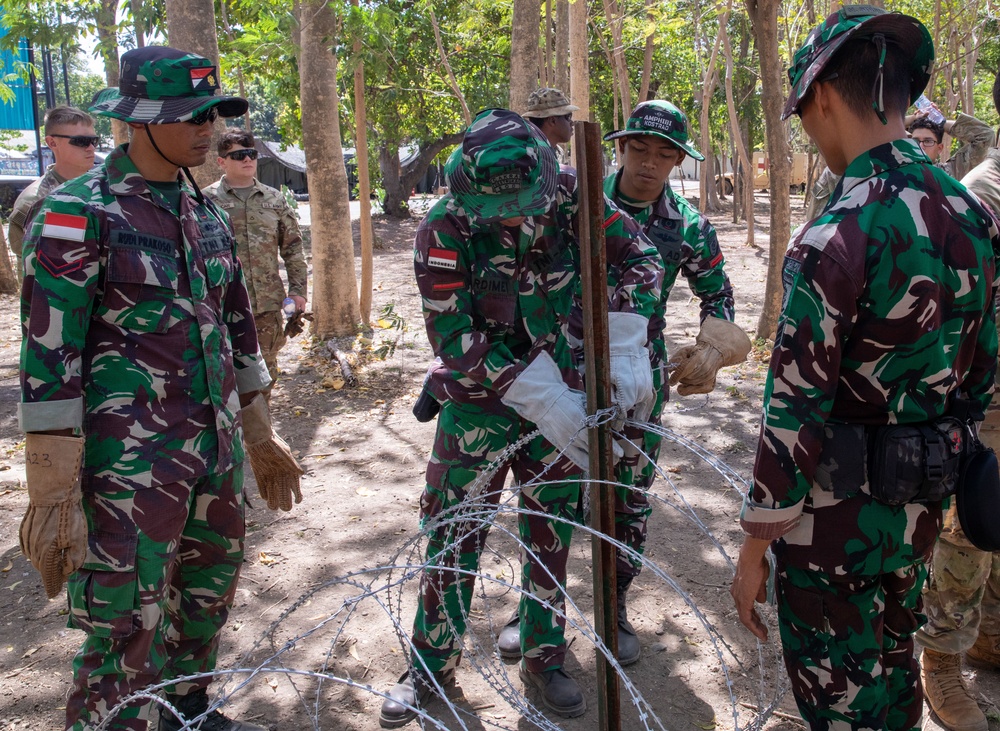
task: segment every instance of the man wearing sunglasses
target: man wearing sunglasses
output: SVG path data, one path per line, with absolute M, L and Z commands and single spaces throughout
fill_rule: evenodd
M 205 192 L 229 215 L 235 235 L 238 255 L 243 265 L 253 310 L 261 353 L 272 380 L 264 393 L 268 400 L 278 375 L 277 354 L 286 341 L 282 309 L 286 291 L 279 272 L 279 257 L 284 263 L 288 280 L 287 296 L 294 300 L 296 313 L 306 311 L 307 269 L 301 236 L 296 215 L 280 191 L 262 184 L 256 179 L 258 154 L 252 134 L 239 128 L 229 128 L 217 142 L 218 163 L 224 174 L 220 180 L 206 188 Z
M 218 96 L 218 71 L 208 59 L 166 47 L 150 46 L 123 54 L 119 86 L 98 93 L 90 111 L 127 122 L 133 137 L 99 167 L 51 193 L 31 222 L 24 244 L 20 426 L 25 432 L 29 504 L 20 532 L 22 551 L 41 574 L 47 595 L 54 599 L 67 581 L 70 626 L 84 631 L 84 642 L 73 663 L 73 685 L 65 705 L 67 730 L 145 731 L 151 707 L 140 701 L 115 709 L 124 698 L 159 681 L 195 676 L 166 686 L 167 707 L 159 713 L 159 731 L 175 731 L 204 713 L 202 731 L 261 731 L 261 727 L 228 719 L 209 703 L 207 691 L 243 559 L 244 521 L 243 462 L 247 454 L 268 507 L 290 510 L 301 471 L 284 442 L 273 434 L 262 390 L 270 382 L 257 345 L 249 297 L 227 217 L 195 185 L 187 168 L 203 164 L 211 148 L 212 120 L 244 114 L 249 104 L 240 97 Z
M 95 133 L 93 118 L 83 110 L 68 106 L 57 106 L 47 111 L 44 122 L 45 142 L 52 152 L 55 160 L 46 170 L 43 176 L 23 190 L 16 200 L 10 220 L 8 235 L 10 246 L 18 261 L 16 270 L 19 283 L 23 277 L 21 258 L 25 227 L 33 204 L 44 198 L 58 186 L 89 171 L 94 165 L 95 150 L 99 140 Z

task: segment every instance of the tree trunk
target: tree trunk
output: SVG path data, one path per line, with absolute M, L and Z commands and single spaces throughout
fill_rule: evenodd
M 465 121 L 467 126 L 471 125 L 473 119 L 465 98 L 452 69 L 442 43 L 440 29 L 435 15 L 432 8 L 428 6 L 429 16 L 432 23 L 436 45 L 441 61 L 446 73 L 446 78 L 453 92 L 460 103 Z M 356 45 L 356 53 L 360 53 L 360 41 Z
M 612 39 L 611 57 L 610 61 L 615 73 L 617 92 L 619 96 L 623 119 L 627 117 L 632 108 L 630 81 L 624 50 L 624 45 L 622 28 L 624 23 L 622 12 L 617 0 L 603 0 L 604 9 Z
M 98 41 L 97 46 L 105 67 L 106 82 L 109 88 L 119 86 L 120 63 L 116 27 L 117 0 L 102 0 L 96 15 L 96 22 Z M 115 145 L 121 145 L 129 140 L 129 129 L 125 123 L 112 117 L 111 126 Z
M 762 97 L 769 162 L 770 196 L 770 239 L 768 268 L 765 295 L 756 333 L 758 337 L 771 339 L 775 337 L 782 296 L 781 266 L 790 235 L 790 215 L 789 188 L 791 167 L 790 152 L 785 125 L 780 119 L 785 99 L 782 75 L 782 63 L 779 52 L 777 18 L 781 0 L 745 0 L 760 58 Z
M 573 104 L 581 108 L 573 114 L 573 119 L 587 121 L 591 119 L 590 106 L 588 30 L 588 0 L 576 0 L 569 4 L 569 46 L 570 96 Z
M 510 75 L 510 94 L 509 99 L 510 109 L 523 114 L 529 95 L 537 88 L 539 75 L 538 62 L 540 11 L 540 0 L 513 0 Z
M 17 295 L 20 290 L 18 279 L 13 268 L 12 261 L 15 257 L 9 249 L 4 233 L 3 227 L 0 225 L 0 294 Z
M 216 31 L 215 9 L 213 0 L 165 0 L 166 7 L 168 44 L 175 49 L 196 53 L 208 59 L 219 68 L 219 52 Z M 211 150 L 204 164 L 191 170 L 198 185 L 204 187 L 221 178 L 222 172 L 217 162 L 217 157 L 214 153 L 218 139 L 225 129 L 225 121 L 219 118 L 214 126 Z
M 652 98 L 649 94 L 652 69 L 652 62 L 654 47 L 654 39 L 653 25 L 654 17 L 652 13 L 653 0 L 645 0 L 646 14 L 646 18 L 650 29 L 646 36 L 644 48 L 643 65 L 641 74 L 639 94 L 637 104 Z
M 400 173 L 399 150 L 398 145 L 383 143 L 379 146 L 379 167 L 385 193 L 383 204 L 384 213 L 392 218 L 407 219 L 410 214 L 408 204 L 410 189 L 404 189 Z
M 556 25 L 554 42 L 555 46 L 555 64 L 554 81 L 555 87 L 565 92 L 569 92 L 569 68 L 568 64 L 569 52 L 569 31 L 570 27 L 569 14 L 569 0 L 556 0 Z
M 353 52 L 359 60 L 354 73 L 355 145 L 358 176 L 358 196 L 360 212 L 361 274 L 359 288 L 359 306 L 361 321 L 366 327 L 370 327 L 371 316 L 373 273 L 373 232 L 371 218 L 371 212 L 366 105 L 365 95 L 364 64 L 360 60 L 362 49 L 362 43 L 359 37 L 353 44 Z M 440 37 L 436 21 L 432 16 L 436 37 L 440 50 Z M 357 8 L 360 0 L 351 0 L 352 7 Z
M 720 22 L 719 28 L 726 65 L 725 90 L 730 123 L 730 133 L 738 154 L 739 164 L 745 169 L 749 169 L 750 161 L 740 133 L 738 116 L 733 93 L 733 57 L 731 43 L 726 28 L 726 22 Z M 752 222 L 747 227 L 747 236 L 746 245 L 754 246 L 754 229 Z M 723 18 L 728 19 L 732 0 L 729 4 Z M 736 209 L 735 200 L 736 196 L 734 186 L 734 214 Z
M 714 180 L 709 177 L 713 175 L 714 165 L 709 164 L 712 156 L 712 149 L 710 132 L 709 107 L 718 80 L 717 67 L 717 61 L 721 38 L 718 33 L 713 44 L 708 64 L 704 74 L 702 87 L 700 91 L 702 104 L 700 117 L 701 151 L 706 157 L 706 164 L 702 166 L 699 184 L 699 208 L 702 213 L 718 212 L 721 208 L 715 190 Z M 699 23 L 704 42 L 709 42 L 703 25 Z M 728 19 L 728 10 L 720 21 L 721 26 Z
M 337 89 L 337 61 L 330 48 L 337 43 L 339 29 L 331 7 L 323 0 L 310 0 L 301 4 L 301 47 L 300 84 L 303 143 L 309 175 L 313 264 L 313 307 L 315 315 L 312 331 L 315 336 L 323 338 L 353 334 L 360 319 L 355 271 L 348 185 L 342 150 Z

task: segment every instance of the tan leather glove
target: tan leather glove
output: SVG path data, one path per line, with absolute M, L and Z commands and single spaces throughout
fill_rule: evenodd
M 260 494 L 266 501 L 269 509 L 291 510 L 293 494 L 297 503 L 301 503 L 300 477 L 304 472 L 293 455 L 288 445 L 273 430 L 267 404 L 263 395 L 258 394 L 241 412 L 244 432 L 244 438 L 253 472 L 256 478 Z
M 751 343 L 745 332 L 731 321 L 709 316 L 703 323 L 694 345 L 681 348 L 672 360 L 675 365 L 671 373 L 669 381 L 670 385 L 680 384 L 677 389 L 679 394 L 683 396 L 702 393 L 710 393 L 715 387 L 717 371 L 721 368 L 743 362 L 751 350 Z
M 29 497 L 29 506 L 21 523 L 19 533 L 21 550 L 41 575 L 47 596 L 51 599 L 59 594 L 66 579 L 84 563 L 87 546 L 87 525 L 81 502 L 80 476 L 84 446 L 84 438 L 28 433 L 25 441 L 26 463 L 26 475 Z

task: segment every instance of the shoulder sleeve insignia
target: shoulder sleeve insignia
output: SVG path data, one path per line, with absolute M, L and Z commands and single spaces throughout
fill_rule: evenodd
M 87 218 L 83 216 L 56 213 L 52 211 L 47 211 L 44 218 L 42 232 L 42 236 L 46 237 L 79 242 L 84 240 L 87 227 Z
M 428 249 L 427 266 L 431 268 L 453 270 L 457 269 L 458 252 L 445 249 L 435 248 Z

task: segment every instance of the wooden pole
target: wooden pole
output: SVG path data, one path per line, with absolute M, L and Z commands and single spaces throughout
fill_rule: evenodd
M 361 256 L 361 273 L 359 305 L 361 319 L 366 326 L 370 325 L 372 300 L 373 270 L 373 232 L 371 218 L 370 188 L 364 88 L 364 68 L 362 63 L 358 63 L 355 68 L 354 79 L 355 125 L 356 125 L 355 148 L 359 188 Z M 360 39 L 354 41 L 353 50 L 356 56 L 360 55 L 362 48 Z M 358 0 L 352 0 L 352 6 L 358 7 Z
M 577 121 L 574 125 L 580 206 L 577 223 L 580 250 L 584 321 L 584 338 L 588 413 L 593 414 L 611 405 L 609 339 L 608 329 L 607 262 L 603 222 L 604 216 L 603 172 L 600 127 L 595 123 Z M 590 525 L 596 532 L 592 540 L 595 628 L 612 654 L 617 656 L 616 548 L 601 536 L 615 535 L 614 496 L 614 473 L 611 428 L 607 423 L 589 430 L 589 470 L 592 481 L 590 496 Z M 620 692 L 617 674 L 607 658 L 597 655 L 599 731 L 620 731 Z

